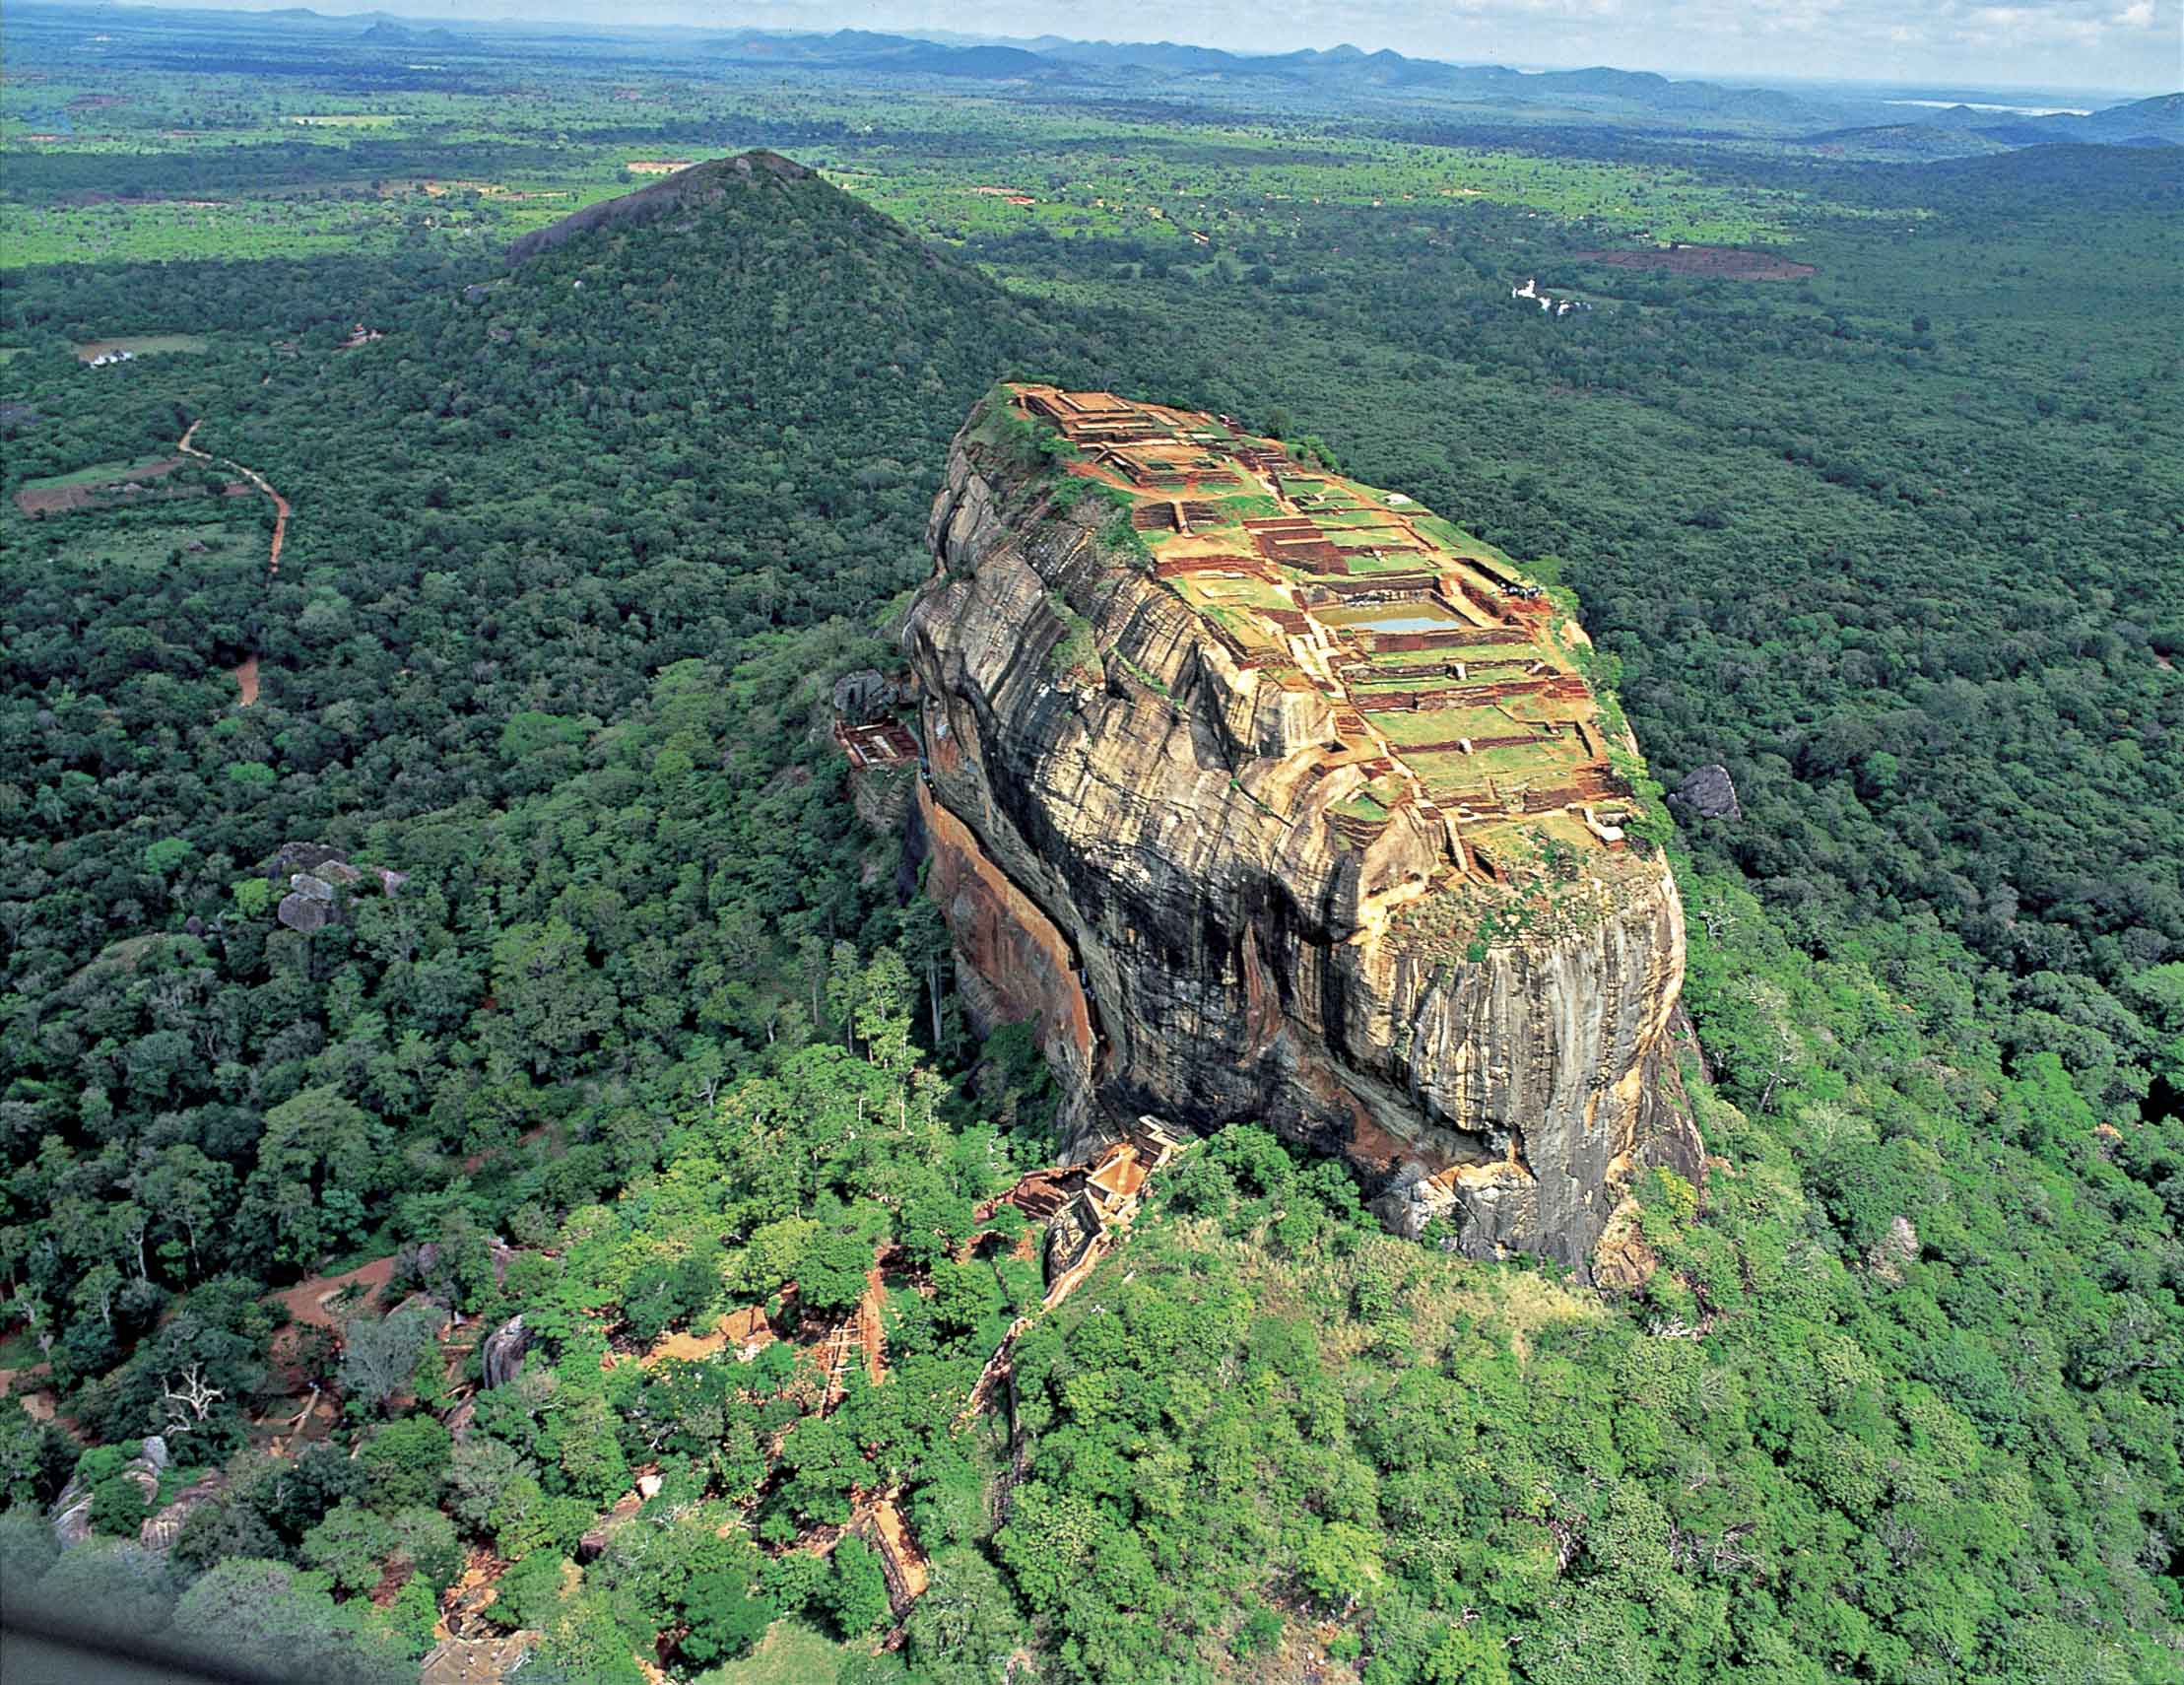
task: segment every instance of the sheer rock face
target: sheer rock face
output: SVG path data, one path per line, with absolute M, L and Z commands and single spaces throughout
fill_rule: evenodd
M 1096 498 L 1061 513 L 1051 481 L 963 434 L 930 522 L 936 572 L 914 601 L 903 640 L 920 687 L 929 782 L 918 803 L 936 865 L 929 877 L 988 1018 L 1034 1018 L 1087 1134 L 1144 1111 L 1201 1128 L 1251 1120 L 1350 1160 L 1368 1175 L 1382 1218 L 1410 1235 L 1441 1217 L 1472 1256 L 1538 1250 L 1583 1269 L 1638 1168 L 1662 1163 L 1696 1181 L 1702 1154 L 1666 1057 L 1684 971 L 1683 910 L 1665 866 L 1620 855 L 1621 887 L 1589 926 L 1552 940 L 1475 942 L 1455 961 L 1411 933 L 1398 910 L 1448 888 L 1449 842 L 1438 827 L 1402 813 L 1368 847 L 1343 842 L 1325 819 L 1357 779 L 1319 767 L 1332 724 L 1328 702 L 1238 668 L 1186 605 L 1102 540 L 1095 523 L 1113 511 Z M 1087 622 L 1102 672 L 1083 663 Z

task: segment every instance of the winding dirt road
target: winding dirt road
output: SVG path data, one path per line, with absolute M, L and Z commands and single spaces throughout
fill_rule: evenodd
M 277 576 L 291 506 L 265 479 L 253 470 L 230 459 L 214 457 L 211 453 L 197 448 L 190 442 L 202 420 L 192 421 L 176 445 L 180 452 L 207 462 L 224 463 L 241 475 L 273 502 L 276 511 L 276 522 L 271 541 L 268 571 L 268 578 Z
M 192 438 L 202 421 L 201 417 L 191 423 L 177 443 L 180 453 L 210 463 L 221 462 L 241 474 L 274 504 L 276 511 L 276 521 L 271 540 L 267 576 L 269 580 L 277 576 L 291 507 L 288 502 L 260 474 L 230 459 L 217 458 L 193 445 Z M 258 697 L 259 658 L 254 654 L 231 672 L 238 687 L 239 707 L 251 707 Z

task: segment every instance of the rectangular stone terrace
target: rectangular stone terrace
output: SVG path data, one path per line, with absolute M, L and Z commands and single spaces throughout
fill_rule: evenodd
M 1590 692 L 1556 632 L 1555 607 L 1512 566 L 1404 495 L 1375 490 L 1291 457 L 1281 441 L 1245 434 L 1231 419 L 1096 393 L 1019 384 L 1006 388 L 1021 414 L 1048 424 L 1076 447 L 1062 467 L 1130 495 L 1132 524 L 1152 551 L 1155 577 L 1194 610 L 1236 663 L 1280 684 L 1317 689 L 1332 704 L 1337 735 L 1325 748 L 1325 770 L 1357 765 L 1367 780 L 1329 812 L 1329 823 L 1356 842 L 1366 843 L 1408 806 L 1445 825 L 1459 864 L 1497 877 L 1497 857 L 1547 839 L 1575 848 L 1621 849 L 1629 803 L 1608 766 L 1606 738 Z

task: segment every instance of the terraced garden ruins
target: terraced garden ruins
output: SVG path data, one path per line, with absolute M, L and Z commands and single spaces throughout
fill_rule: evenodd
M 1547 593 L 1503 557 L 1400 493 L 1376 490 L 1293 457 L 1280 441 L 1242 432 L 1231 419 L 1091 392 L 1027 385 L 1008 388 L 1024 416 L 1047 423 L 1073 448 L 1062 468 L 1124 497 L 1157 577 L 1194 611 L 1238 666 L 1288 690 L 1313 693 L 1332 706 L 1335 735 L 1319 758 L 1312 781 L 1355 768 L 1357 788 L 1327 810 L 1329 823 L 1361 847 L 1374 842 L 1405 809 L 1442 831 L 1457 874 L 1498 881 L 1545 857 L 1576 858 L 1623 850 L 1630 801 L 1610 761 L 1611 737 L 1576 660 L 1585 636 Z

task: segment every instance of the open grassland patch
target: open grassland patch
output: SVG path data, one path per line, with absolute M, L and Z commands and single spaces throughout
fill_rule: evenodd
M 757 1648 L 748 1655 L 699 1675 L 698 1685 L 833 1685 L 848 1648 L 831 1640 L 797 1618 L 784 1618 L 774 1622 Z
M 190 555 L 201 573 L 208 562 L 255 569 L 262 555 L 263 537 L 257 532 L 216 521 L 86 521 L 70 523 L 64 543 L 50 555 L 53 566 L 104 573 L 117 570 L 148 574 L 170 566 L 178 553 Z
M 1724 246 L 1678 243 L 1655 249 L 1590 250 L 1573 253 L 1575 259 L 1616 267 L 1666 271 L 1674 274 L 1739 280 L 1801 280 L 1819 273 L 1815 265 L 1789 260 L 1776 253 Z
M 1388 211 L 1445 205 L 1452 199 L 1486 201 L 1677 240 L 1779 241 L 1813 207 L 1798 195 L 1778 190 L 1731 192 L 1683 168 L 1649 163 L 1522 157 L 1485 149 L 1409 147 L 1359 136 L 1279 140 L 1247 129 L 1092 121 L 1042 148 L 1047 184 L 1022 193 L 987 191 L 954 160 L 931 157 L 906 134 L 896 145 L 859 149 L 851 171 L 820 146 L 808 161 L 827 168 L 835 183 L 931 235 L 954 240 L 1039 231 L 1060 236 L 1139 237 L 1182 250 L 1240 236 L 1290 233 L 1313 209 L 1333 205 Z M 1021 115 L 992 113 L 996 125 L 1023 125 Z
M 1397 712 L 1369 712 L 1365 717 L 1395 745 L 1404 748 L 1461 738 L 1481 738 L 1519 728 L 1511 720 L 1487 707 Z
M 125 352 L 135 356 L 174 353 L 201 353 L 208 349 L 208 341 L 200 336 L 188 334 L 156 334 L 96 339 L 78 344 L 73 348 L 79 360 L 88 363 L 96 358 Z
M 202 495 L 202 487 L 159 487 L 154 484 L 186 464 L 183 457 L 169 456 L 129 463 L 103 463 L 62 475 L 28 482 L 15 493 L 15 503 L 26 515 L 36 516 L 99 507 L 141 496 L 165 497 Z
M 26 481 L 23 490 L 38 492 L 88 486 L 99 486 L 160 476 L 183 465 L 185 458 L 170 455 L 134 461 L 112 461 L 91 465 L 62 475 L 50 476 Z

